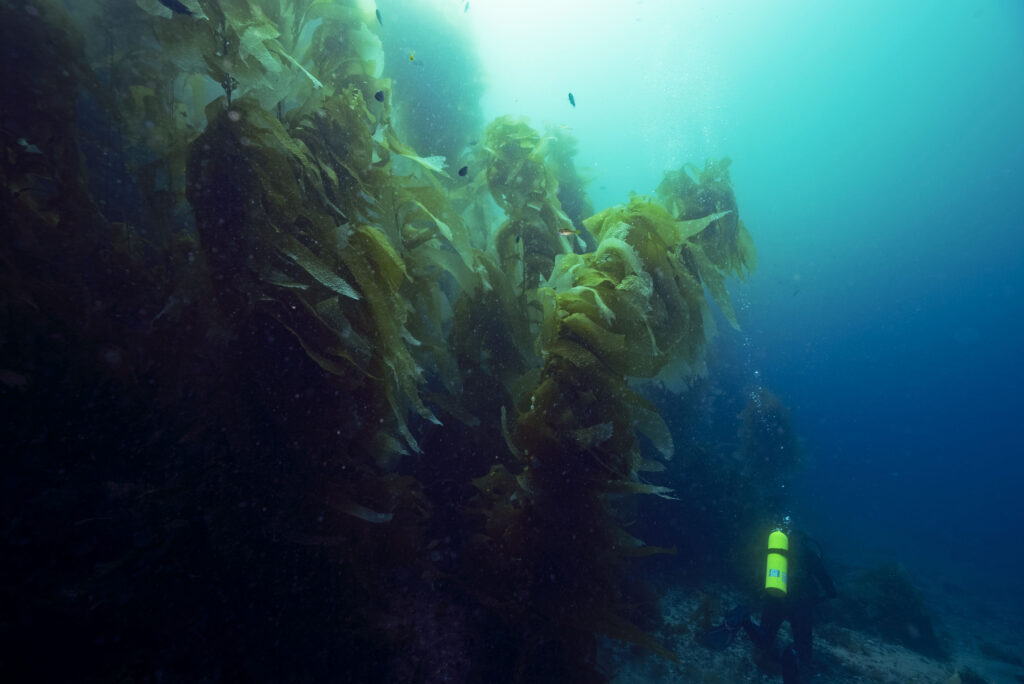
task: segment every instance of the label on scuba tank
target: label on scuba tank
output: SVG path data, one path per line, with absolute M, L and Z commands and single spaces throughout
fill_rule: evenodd
M 770 577 L 779 577 L 782 575 L 781 574 L 780 570 L 776 569 L 770 569 L 768 573 L 769 578 Z

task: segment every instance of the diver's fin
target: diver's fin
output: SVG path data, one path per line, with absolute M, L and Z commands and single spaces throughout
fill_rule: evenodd
M 698 643 L 712 650 L 723 650 L 729 646 L 734 640 L 738 630 L 730 627 L 725 623 L 704 632 L 698 636 Z

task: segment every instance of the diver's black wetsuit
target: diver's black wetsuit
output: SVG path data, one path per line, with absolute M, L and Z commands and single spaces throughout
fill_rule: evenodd
M 790 546 L 788 556 L 788 589 L 785 597 L 766 595 L 763 602 L 761 624 L 757 625 L 748 619 L 744 623 L 745 630 L 752 641 L 761 648 L 770 649 L 773 645 L 777 631 L 784 620 L 789 620 L 794 643 L 782 653 L 783 677 L 785 684 L 797 684 L 802 663 L 810 662 L 812 651 L 812 628 L 815 604 L 824 598 L 836 597 L 835 586 L 826 571 L 817 545 L 805 534 L 795 531 L 789 534 Z

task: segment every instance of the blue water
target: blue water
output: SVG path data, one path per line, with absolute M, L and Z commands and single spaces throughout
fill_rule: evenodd
M 791 124 L 769 144 L 757 144 L 758 118 L 747 119 L 735 139 L 736 183 L 744 218 L 757 237 L 762 270 L 750 282 L 746 326 L 760 353 L 758 363 L 767 380 L 792 407 L 811 462 L 802 483 L 806 505 L 832 540 L 845 540 L 850 553 L 896 557 L 921 574 L 1022 588 L 1018 570 L 1024 557 L 1017 540 L 1024 518 L 1018 495 L 1023 481 L 1020 390 L 1024 376 L 1019 351 L 1023 337 L 1024 234 L 1018 198 L 1024 149 L 1018 122 L 1024 101 L 1024 15 L 1018 3 L 943 3 L 927 11 L 863 5 L 857 21 L 829 30 L 827 12 L 795 33 L 794 46 L 825 37 L 830 48 L 817 52 L 815 74 L 829 74 L 827 92 L 820 91 L 821 80 L 794 78 L 783 116 Z M 745 142 L 758 152 L 747 163 Z
M 557 2 L 538 7 L 528 34 L 516 36 L 514 4 L 480 1 L 465 15 L 486 71 L 485 120 L 506 113 L 529 116 L 533 124 L 569 125 L 580 141 L 579 164 L 592 179 L 589 190 L 597 210 L 624 201 L 630 192 L 651 193 L 665 170 L 712 156 L 729 155 L 742 218 L 754 236 L 761 266 L 747 283 L 734 286 L 743 332 L 724 331 L 716 343 L 742 348 L 748 377 L 756 371 L 793 411 L 807 462 L 795 502 L 802 516 L 845 561 L 900 560 L 918 576 L 967 585 L 1007 587 L 1021 595 L 1019 530 L 1024 526 L 1022 425 L 1024 242 L 1020 196 L 1024 155 L 1024 5 L 1010 0 L 961 2 L 612 3 L 604 13 Z M 574 91 L 577 107 L 568 105 L 566 92 Z

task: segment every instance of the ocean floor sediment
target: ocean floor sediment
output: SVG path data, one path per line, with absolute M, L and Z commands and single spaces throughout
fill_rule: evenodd
M 814 635 L 814 664 L 805 677 L 805 682 L 844 684 L 1017 684 L 1024 682 L 1024 664 L 1020 659 L 1020 644 L 1024 642 L 1024 621 L 1008 605 L 997 602 L 982 603 L 961 595 L 930 597 L 928 605 L 951 652 L 950 661 L 934 659 L 869 634 L 826 622 L 817 626 Z M 697 618 L 708 595 L 715 595 L 715 603 L 723 610 L 745 602 L 740 593 L 725 587 L 709 587 L 702 591 L 674 587 L 659 600 L 664 624 L 654 633 L 666 647 L 678 656 L 675 663 L 636 648 L 611 647 L 606 666 L 614 671 L 614 684 L 705 682 L 727 684 L 782 682 L 779 664 L 759 652 L 742 631 L 728 648 L 720 651 L 710 650 L 696 642 L 701 628 Z M 778 644 L 790 643 L 787 624 L 779 631 Z M 721 615 L 714 616 L 715 623 L 721 622 Z

